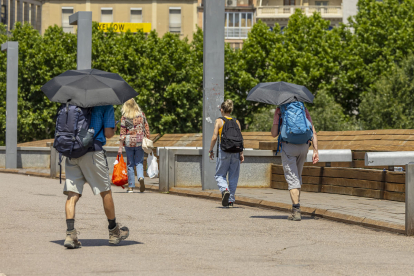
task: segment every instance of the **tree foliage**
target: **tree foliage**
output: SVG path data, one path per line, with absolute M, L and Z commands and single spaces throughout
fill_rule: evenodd
M 414 128 L 414 56 L 410 56 L 405 60 L 389 75 L 385 75 L 374 84 L 371 89 L 362 95 L 362 100 L 360 105 L 361 123 L 364 128 L 373 129 L 409 129 Z
M 261 20 L 253 26 L 241 50 L 233 50 L 227 44 L 225 50 L 225 97 L 234 100 L 234 114 L 240 121 L 243 129 L 256 130 L 268 130 L 273 114 L 269 111 L 275 107 L 246 101 L 247 93 L 260 82 L 284 81 L 304 85 L 315 95 L 315 103 L 308 106 L 317 130 L 324 130 L 411 127 L 412 115 L 408 110 L 412 110 L 411 92 L 412 80 L 410 68 L 413 57 L 405 61 L 414 48 L 414 0 L 358 0 L 358 15 L 349 19 L 350 24 L 338 26 L 329 31 L 330 22 L 325 20 L 317 13 L 307 17 L 298 9 L 290 18 L 287 28 L 282 29 L 277 25 L 271 31 Z M 117 33 L 111 29 L 106 33 L 98 29 L 98 25 L 94 22 L 92 68 L 119 73 L 139 94 L 137 101 L 146 114 L 153 132 L 168 133 L 200 132 L 202 123 L 203 33 L 199 28 L 191 42 L 176 35 L 168 33 L 161 37 L 154 31 L 146 35 L 142 33 Z M 55 115 L 57 104 L 49 101 L 40 90 L 41 86 L 52 78 L 68 70 L 76 68 L 76 35 L 64 33 L 61 27 L 51 26 L 42 36 L 29 25 L 17 23 L 15 28 L 8 37 L 4 26 L 0 26 L 0 43 L 10 40 L 19 42 L 18 141 L 22 142 L 53 137 Z M 0 144 L 4 144 L 6 87 L 6 53 L 0 53 L 0 133 Z M 120 117 L 120 106 L 115 113 Z

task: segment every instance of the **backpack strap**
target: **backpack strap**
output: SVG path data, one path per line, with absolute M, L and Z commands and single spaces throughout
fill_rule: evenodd
M 59 175 L 60 180 L 60 184 L 61 184 L 62 176 L 62 167 L 61 163 L 63 159 L 62 153 L 59 153 L 58 164 L 60 168 L 60 177 Z
M 275 156 L 276 155 L 277 155 L 280 150 L 282 146 L 281 141 L 282 141 L 281 136 L 280 129 L 281 131 L 281 125 L 282 119 L 280 115 L 279 119 L 278 132 L 279 136 L 278 139 L 278 144 L 276 152 Z

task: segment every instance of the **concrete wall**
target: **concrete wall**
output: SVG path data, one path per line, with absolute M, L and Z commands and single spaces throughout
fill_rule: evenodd
M 50 26 L 57 25 L 62 26 L 62 7 L 74 7 L 74 12 L 83 11 L 92 11 L 93 21 L 101 22 L 101 8 L 113 8 L 113 22 L 130 22 L 130 8 L 142 8 L 143 23 L 151 23 L 153 28 L 162 36 L 169 31 L 169 7 L 177 7 L 181 8 L 181 38 L 188 37 L 191 41 L 196 30 L 197 18 L 197 0 L 144 0 L 140 1 L 132 0 L 119 0 L 115 1 L 103 0 L 92 0 L 88 1 L 70 0 L 61 1 L 53 0 L 48 0 L 43 4 L 42 33 Z
M 26 169 L 27 168 L 50 168 L 50 148 L 36 148 L 22 147 L 18 148 L 17 167 Z M 0 147 L 0 167 L 5 168 L 5 147 Z
M 44 147 L 18 147 L 18 162 L 17 167 L 24 169 L 50 169 L 51 157 L 50 148 Z M 118 147 L 105 147 L 108 162 L 109 172 L 112 175 L 115 160 L 116 160 Z M 0 147 L 0 168 L 5 168 L 5 147 Z M 65 171 L 65 158 L 63 158 L 62 167 L 62 173 L 66 172 Z M 125 150 L 123 156 L 126 163 L 127 160 Z M 58 174 L 59 172 L 59 166 L 58 168 Z
M 281 164 L 281 159 L 278 157 L 247 156 L 245 158 L 245 162 L 241 164 L 240 174 L 238 187 L 250 187 L 254 188 L 271 187 L 271 168 L 272 164 Z M 193 156 L 177 155 L 175 166 L 175 179 L 177 187 L 201 187 L 201 156 Z M 210 176 L 214 178 L 214 175 Z

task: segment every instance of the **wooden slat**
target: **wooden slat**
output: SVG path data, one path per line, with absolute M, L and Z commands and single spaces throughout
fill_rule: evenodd
M 404 193 L 405 191 L 405 184 L 388 183 L 385 183 L 385 190 L 388 191 L 393 192 L 397 192 Z
M 271 184 L 271 188 L 277 189 L 281 189 L 286 190 L 288 189 L 288 185 L 287 182 L 282 182 L 272 181 Z
M 395 140 L 408 141 L 414 141 L 414 136 L 412 135 L 349 135 L 351 136 L 341 135 L 338 136 L 336 135 L 331 136 L 325 135 L 318 137 L 318 141 L 360 141 L 371 140 L 369 141 L 378 140 L 391 141 Z
M 388 135 L 414 135 L 414 129 L 384 129 L 382 130 L 372 130 L 352 131 L 323 131 L 317 132 L 318 137 L 319 136 L 346 136 L 365 135 L 375 135 L 379 134 Z
M 367 189 L 357 188 L 353 188 L 352 193 L 353 196 L 367 197 L 370 198 L 382 199 L 384 194 L 384 192 L 380 190 Z
M 353 161 L 354 160 L 359 160 L 357 159 L 365 160 L 365 156 L 366 152 L 353 151 L 352 154 Z
M 405 202 L 405 193 L 390 192 L 386 191 L 384 193 L 384 199 L 388 200 L 392 200 L 396 201 Z
M 339 167 L 352 168 L 354 167 L 352 162 L 331 162 L 331 167 Z M 314 164 L 311 162 L 305 162 L 304 166 L 321 167 L 326 167 L 326 162 L 319 162 L 315 164 Z

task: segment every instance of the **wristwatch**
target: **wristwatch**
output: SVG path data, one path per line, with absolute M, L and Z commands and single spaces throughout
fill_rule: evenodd
M 214 153 L 214 151 L 212 150 L 210 150 L 209 153 Z

